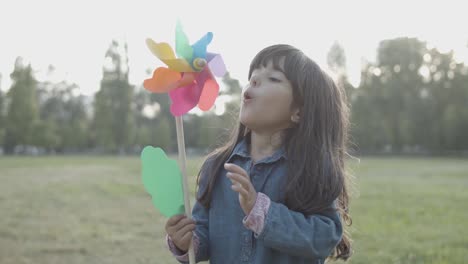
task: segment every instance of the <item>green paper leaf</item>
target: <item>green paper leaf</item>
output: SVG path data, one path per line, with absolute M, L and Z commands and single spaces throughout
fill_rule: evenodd
M 176 30 L 176 54 L 180 57 L 184 58 L 186 61 L 190 63 L 192 59 L 193 55 L 193 48 L 190 46 L 188 38 L 184 32 L 181 25 L 180 21 L 177 21 Z
M 185 213 L 182 177 L 177 161 L 168 158 L 164 151 L 160 148 L 155 148 L 151 146 L 146 146 L 141 153 L 142 169 L 142 178 L 145 189 L 152 197 L 153 204 L 164 216 L 169 217 L 179 214 Z

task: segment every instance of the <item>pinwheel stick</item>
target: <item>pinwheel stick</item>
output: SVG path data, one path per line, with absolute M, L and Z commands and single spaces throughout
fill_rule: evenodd
M 176 128 L 178 148 L 179 160 L 179 165 L 181 169 L 182 175 L 182 179 L 184 195 L 185 213 L 188 218 L 192 218 L 190 202 L 189 196 L 189 192 L 187 176 L 186 165 L 186 158 L 185 145 L 184 136 L 183 123 L 182 116 L 175 116 L 176 124 Z M 189 250 L 189 264 L 195 264 L 195 257 L 193 245 L 193 238 L 190 243 Z

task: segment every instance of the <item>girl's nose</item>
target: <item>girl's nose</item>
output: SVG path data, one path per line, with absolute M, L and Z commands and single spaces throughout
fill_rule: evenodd
M 250 85 L 251 87 L 255 87 L 259 85 L 260 83 L 258 79 L 256 78 L 251 78 L 250 81 Z

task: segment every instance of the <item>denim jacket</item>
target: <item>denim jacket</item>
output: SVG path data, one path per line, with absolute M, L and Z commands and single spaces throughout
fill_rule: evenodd
M 326 215 L 318 214 L 305 216 L 301 213 L 290 210 L 282 203 L 284 193 L 281 188 L 285 186 L 287 173 L 286 157 L 284 148 L 277 150 L 273 155 L 253 163 L 248 150 L 248 145 L 245 139 L 238 143 L 233 152 L 226 162 L 237 164 L 246 170 L 256 191 L 266 194 L 270 198 L 271 203 L 265 218 L 264 228 L 258 236 L 244 226 L 242 221 L 245 215 L 240 206 L 237 192 L 231 190 L 231 182 L 226 176 L 226 170 L 222 167 L 213 189 L 211 204 L 209 210 L 196 201 L 192 214 L 196 222 L 195 232 L 199 240 L 196 262 L 209 260 L 211 264 L 229 264 L 256 263 L 280 264 L 323 263 L 341 239 L 342 233 L 342 227 L 338 213 L 334 209 L 332 214 Z M 199 192 L 198 196 L 207 184 L 202 171 Z M 204 170 L 210 169 L 209 161 L 203 166 Z

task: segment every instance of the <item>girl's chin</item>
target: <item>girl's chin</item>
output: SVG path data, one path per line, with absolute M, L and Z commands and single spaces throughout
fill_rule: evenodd
M 249 118 L 241 116 L 240 121 L 241 124 L 250 129 L 252 126 L 252 122 L 253 124 L 252 120 L 249 119 Z
M 258 119 L 257 121 L 253 119 L 247 117 L 245 118 L 240 118 L 240 123 L 250 130 L 252 131 L 256 129 L 258 125 Z

